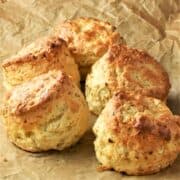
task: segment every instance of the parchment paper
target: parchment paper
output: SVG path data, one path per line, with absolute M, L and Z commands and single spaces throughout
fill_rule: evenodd
M 180 114 L 180 0 L 100 0 L 38 0 L 0 0 L 0 61 L 15 53 L 21 48 L 31 42 L 38 37 L 46 35 L 52 32 L 53 27 L 59 22 L 68 18 L 74 18 L 80 16 L 87 16 L 94 17 L 109 21 L 118 28 L 118 30 L 125 39 L 129 46 L 145 49 L 163 65 L 169 74 L 172 86 L 169 96 L 169 104 L 174 113 Z M 93 146 L 94 137 L 90 129 L 87 133 L 77 145 L 73 147 L 60 152 L 55 151 L 35 154 L 22 151 L 13 145 L 8 141 L 2 121 L 0 121 L 0 180 L 91 180 L 115 180 L 128 179 L 132 180 L 141 179 L 176 180 L 180 179 L 180 157 L 172 166 L 157 174 L 149 176 L 143 176 L 139 177 L 123 175 L 112 171 L 101 172 L 97 172 L 96 168 L 98 163 L 95 157 Z M 2 81 L 2 75 L 0 75 L 0 102 L 3 98 Z

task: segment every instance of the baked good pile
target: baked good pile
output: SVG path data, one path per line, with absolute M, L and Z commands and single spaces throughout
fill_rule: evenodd
M 146 52 L 128 47 L 114 26 L 107 22 L 91 18 L 78 18 L 59 23 L 54 30 L 53 35 L 46 37 L 42 37 L 21 50 L 15 55 L 5 60 L 2 65 L 2 70 L 4 79 L 3 83 L 6 90 L 6 94 L 2 111 L 2 115 L 10 141 L 22 149 L 31 152 L 39 152 L 51 150 L 62 150 L 75 144 L 84 134 L 89 129 L 90 112 L 96 114 L 98 117 L 93 127 L 93 131 L 96 137 L 94 143 L 96 156 L 101 165 L 101 170 L 113 170 L 131 175 L 142 175 L 155 173 L 172 164 L 177 157 L 180 151 L 180 117 L 173 114 L 167 106 L 166 102 L 170 88 L 170 83 L 168 75 L 162 66 L 152 57 Z M 85 81 L 85 98 L 79 86 Z

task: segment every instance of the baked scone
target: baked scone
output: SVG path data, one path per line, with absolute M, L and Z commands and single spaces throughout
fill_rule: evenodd
M 60 38 L 64 39 L 67 43 L 69 48 L 73 54 L 75 58 L 76 63 L 80 66 L 80 72 L 83 66 L 90 69 L 91 65 L 99 59 L 107 50 L 109 45 L 122 42 L 122 38 L 121 38 L 119 33 L 115 30 L 117 29 L 109 23 L 97 19 L 85 17 L 81 17 L 83 18 L 79 18 L 65 21 L 65 22 L 59 24 L 55 31 L 59 36 Z
M 89 111 L 83 95 L 80 90 L 72 81 L 69 77 L 60 71 L 50 71 L 47 73 L 34 78 L 30 81 L 15 87 L 10 93 L 7 97 L 3 110 L 3 118 L 5 122 L 7 129 L 7 133 L 10 140 L 19 147 L 27 151 L 34 152 L 46 151 L 51 149 L 60 150 L 70 146 L 78 141 L 88 128 L 89 118 Z
M 47 72 L 50 70 L 61 70 L 68 74 L 74 81 L 75 83 L 79 85 L 80 77 L 78 67 L 75 62 L 74 59 L 69 51 L 65 41 L 59 38 L 59 37 L 52 36 L 50 37 L 44 37 L 42 38 L 37 40 L 26 47 L 24 48 L 14 56 L 10 58 L 5 60 L 2 65 L 4 79 L 4 83 L 6 88 L 9 89 L 24 82 L 28 81 L 34 77 Z
M 97 159 L 102 163 L 101 170 L 111 169 L 131 175 L 142 175 L 155 173 L 172 164 L 180 151 L 180 116 L 174 116 L 165 104 L 165 103 L 158 99 L 146 96 L 126 94 L 121 92 L 113 96 L 106 105 L 96 122 L 93 128 L 96 138 L 95 143 L 94 141 L 96 155 Z
M 164 101 L 167 97 L 170 88 L 170 84 L 169 80 L 168 75 L 160 64 L 149 55 L 145 52 L 140 51 L 136 49 L 130 48 L 124 45 L 114 45 L 109 48 L 107 53 L 98 61 L 92 66 L 91 72 L 87 76 L 85 92 L 87 101 L 90 109 L 94 114 L 99 114 L 104 107 L 106 103 L 112 96 L 116 92 L 120 90 L 123 91 L 131 91 L 149 96 L 155 97 Z

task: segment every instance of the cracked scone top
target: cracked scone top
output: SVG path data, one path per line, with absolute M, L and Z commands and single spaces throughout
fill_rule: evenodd
M 116 92 L 120 90 L 127 91 L 131 91 L 149 96 L 155 97 L 162 100 L 166 100 L 169 91 L 170 85 L 168 75 L 160 64 L 149 55 L 145 52 L 140 51 L 123 45 L 114 45 L 109 48 L 107 53 L 98 61 L 93 65 L 90 74 L 88 74 L 86 82 L 86 89 L 85 91 L 86 95 L 86 99 L 88 103 L 90 110 L 96 114 L 99 114 L 104 107 L 106 103 L 112 96 Z
M 50 70 L 59 70 L 63 71 L 73 79 L 76 83 L 77 84 L 79 84 L 80 77 L 78 69 L 78 67 L 75 62 L 74 59 L 68 49 L 65 41 L 57 37 L 53 36 L 49 37 L 44 37 L 40 39 L 37 40 L 26 47 L 25 47 L 15 55 L 5 60 L 2 65 L 4 80 L 4 85 L 7 89 L 11 89 L 13 87 L 22 83 L 30 80 L 35 77 L 39 75 L 47 72 Z
M 180 116 L 174 116 L 165 104 L 165 103 L 155 98 L 138 95 L 121 93 L 115 94 L 109 102 L 108 102 L 98 118 L 93 128 L 96 138 L 94 143 L 95 147 L 96 157 L 103 166 L 99 167 L 103 170 L 109 169 L 113 169 L 119 172 L 124 172 L 130 175 L 142 175 L 155 173 L 172 164 L 178 155 L 180 148 Z
M 70 146 L 78 141 L 88 128 L 89 111 L 83 95 L 79 89 L 72 81 L 69 77 L 60 71 L 50 71 L 47 73 L 34 78 L 30 81 L 15 87 L 7 96 L 4 106 L 3 111 L 3 115 L 6 126 L 9 139 L 15 144 L 21 148 L 28 151 L 36 152 L 45 151 L 50 149 L 54 149 L 61 150 L 65 148 Z
M 60 38 L 64 39 L 67 43 L 69 48 L 73 54 L 75 58 L 76 62 L 79 66 L 81 71 L 84 76 L 89 70 L 92 64 L 98 60 L 107 50 L 109 46 L 115 43 L 119 43 L 123 41 L 119 34 L 116 30 L 114 26 L 107 22 L 102 21 L 92 18 L 75 18 L 77 19 L 68 20 L 64 22 L 59 24 L 59 25 L 56 29 L 57 34 Z

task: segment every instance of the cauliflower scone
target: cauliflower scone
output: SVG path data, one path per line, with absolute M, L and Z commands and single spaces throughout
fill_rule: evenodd
M 89 111 L 84 97 L 79 88 L 72 81 L 68 76 L 60 71 L 50 71 L 47 73 L 34 78 L 30 81 L 17 86 L 7 95 L 3 110 L 3 117 L 6 127 L 8 136 L 11 142 L 15 144 L 19 147 L 27 151 L 34 152 L 38 152 L 50 150 L 50 149 L 61 150 L 72 145 L 78 141 L 86 131 L 89 125 Z
M 96 62 L 108 49 L 109 45 L 110 45 L 123 42 L 123 40 L 119 33 L 115 30 L 117 29 L 109 23 L 97 19 L 85 17 L 80 17 L 82 18 L 71 19 L 59 24 L 55 30 L 57 34 L 60 38 L 64 39 L 67 43 L 70 50 L 74 56 L 76 62 L 79 66 L 80 71 L 82 76 L 82 79 L 84 79 L 86 75 L 90 70 L 92 64 Z
M 145 52 L 140 51 L 136 49 L 130 48 L 124 45 L 114 45 L 109 48 L 108 52 L 93 65 L 91 71 L 88 75 L 86 81 L 86 85 L 85 89 L 86 99 L 88 103 L 90 109 L 93 113 L 98 114 L 101 112 L 107 102 L 112 96 L 116 92 L 121 90 L 126 91 L 130 91 L 141 94 L 149 96 L 155 97 L 164 101 L 166 100 L 170 87 L 168 75 L 160 64 L 149 55 Z
M 41 74 L 46 73 L 51 70 L 59 70 L 63 71 L 72 78 L 74 82 L 78 85 L 79 85 L 80 77 L 78 67 L 75 62 L 74 59 L 69 51 L 65 41 L 59 38 L 60 37 L 51 36 L 49 37 L 44 37 L 39 39 L 25 47 L 21 50 L 15 55 L 5 60 L 4 61 L 2 65 L 3 74 L 4 78 L 4 85 L 7 89 L 11 89 L 15 86 L 27 81 L 31 80 L 33 78 Z
M 96 156 L 98 160 L 103 166 L 99 167 L 103 170 L 112 169 L 119 172 L 123 172 L 130 175 L 142 175 L 155 173 L 172 164 L 177 157 L 180 150 L 180 116 L 174 116 L 165 104 L 165 103 L 158 99 L 146 96 L 126 94 L 121 92 L 114 95 L 109 101 L 98 118 L 93 128 L 96 138 L 94 143 L 95 147 Z

